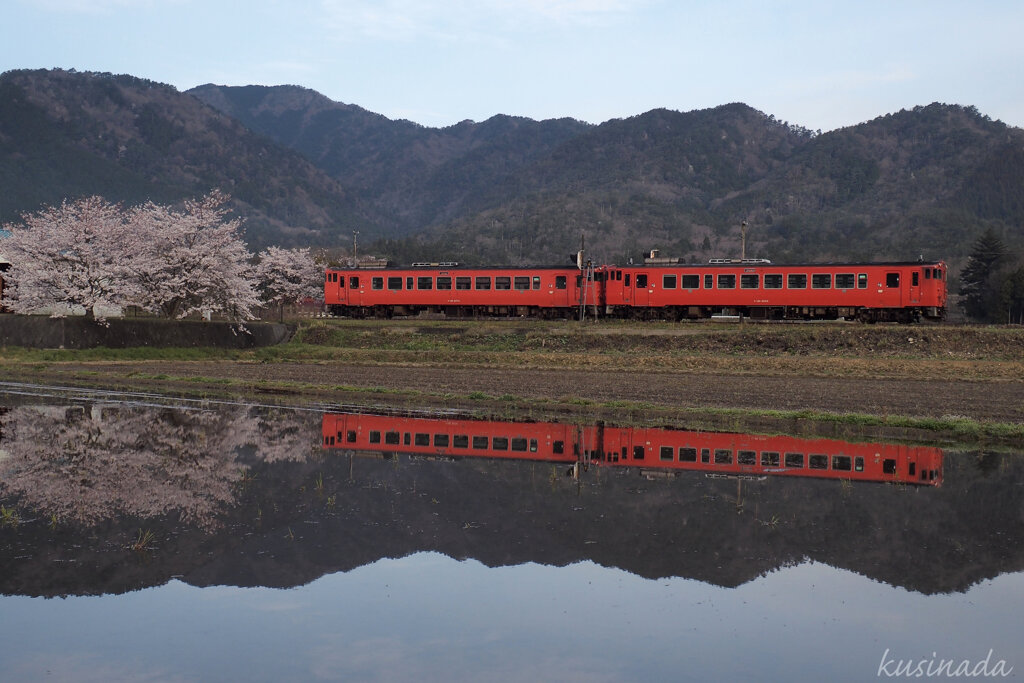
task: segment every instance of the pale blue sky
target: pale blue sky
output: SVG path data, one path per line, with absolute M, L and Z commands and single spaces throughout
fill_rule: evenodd
M 0 70 L 56 67 L 130 74 L 186 89 L 201 84 L 298 84 L 392 118 L 406 118 L 428 126 L 444 126 L 466 119 L 481 121 L 499 113 L 542 119 L 567 116 L 595 123 L 663 107 L 685 112 L 740 101 L 788 122 L 826 131 L 934 101 L 976 106 L 982 113 L 1015 126 L 1024 126 L 1024 5 L 1020 0 L 807 2 L 624 0 L 41 0 L 0 0 Z

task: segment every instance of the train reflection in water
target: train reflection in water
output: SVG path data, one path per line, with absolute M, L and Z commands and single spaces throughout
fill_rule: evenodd
M 589 426 L 540 422 L 513 422 L 350 413 L 328 413 L 323 416 L 323 447 L 361 451 L 394 452 L 426 456 L 516 459 L 568 464 L 575 474 L 589 466 L 634 467 L 646 472 L 698 471 L 722 476 L 794 476 L 938 486 L 942 480 L 942 452 L 940 448 L 876 443 L 854 443 L 837 440 L 636 427 L 614 427 L 598 424 Z

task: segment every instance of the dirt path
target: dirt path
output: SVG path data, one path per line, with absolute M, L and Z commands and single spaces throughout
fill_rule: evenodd
M 723 408 L 797 410 L 808 409 L 844 413 L 922 417 L 966 416 L 977 420 L 1024 423 L 1024 381 L 1017 377 L 1006 381 L 923 380 L 736 375 L 678 372 L 441 367 L 389 366 L 361 366 L 336 362 L 314 363 L 267 363 L 142 361 L 129 363 L 108 362 L 55 364 L 43 371 L 37 380 L 62 381 L 123 381 L 141 377 L 153 387 L 182 378 L 193 378 L 192 387 L 224 387 L 223 381 L 260 391 L 295 385 L 296 391 L 321 396 L 345 393 L 345 387 L 419 392 L 426 395 L 463 397 L 476 394 L 570 401 L 581 399 L 601 403 L 628 401 L 680 408 Z

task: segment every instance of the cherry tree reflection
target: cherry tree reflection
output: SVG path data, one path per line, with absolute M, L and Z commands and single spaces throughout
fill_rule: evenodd
M 318 421 L 293 411 L 237 406 L 211 410 L 188 410 L 118 405 L 84 405 L 80 406 L 18 406 L 0 417 L 0 495 L 17 498 L 21 507 L 34 509 L 39 515 L 91 525 L 125 514 L 145 518 L 176 516 L 183 523 L 207 529 L 216 528 L 218 516 L 236 503 L 241 474 L 258 461 L 306 460 L 310 453 L 311 435 L 318 432 Z

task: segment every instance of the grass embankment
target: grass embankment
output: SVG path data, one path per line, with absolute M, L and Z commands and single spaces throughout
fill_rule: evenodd
M 711 427 L 751 420 L 812 422 L 861 429 L 884 428 L 936 432 L 964 439 L 1024 440 L 1024 425 L 953 416 L 926 418 L 814 410 L 775 410 L 760 408 L 681 408 L 654 402 L 602 400 L 580 392 L 570 398 L 525 396 L 514 386 L 465 393 L 404 387 L 391 376 L 378 386 L 332 385 L 329 371 L 304 374 L 305 380 L 254 379 L 229 372 L 234 365 L 356 366 L 366 368 L 468 368 L 497 371 L 527 369 L 604 371 L 662 374 L 812 378 L 958 381 L 1024 383 L 1024 328 L 825 324 L 797 325 L 554 323 L 535 321 L 314 321 L 302 322 L 294 339 L 287 344 L 251 350 L 134 348 L 67 351 L 3 349 L 0 361 L 10 374 L 42 381 L 91 382 L 243 393 L 276 393 L 302 397 L 386 400 L 466 405 L 503 413 L 581 412 L 617 415 L 628 420 L 705 422 Z

